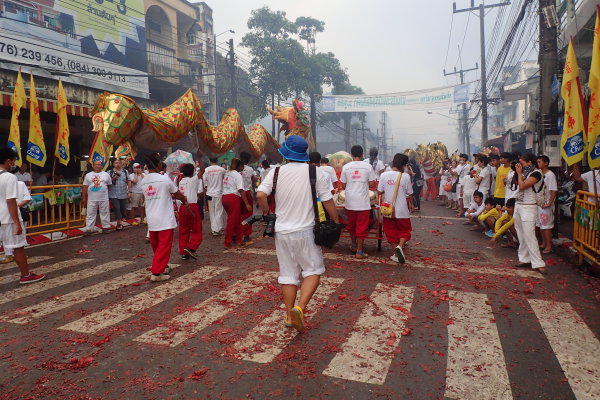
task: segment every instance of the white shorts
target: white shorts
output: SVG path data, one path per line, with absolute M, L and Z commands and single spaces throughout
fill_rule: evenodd
M 14 235 L 14 223 L 9 223 L 0 225 L 0 240 L 3 244 L 3 248 L 9 248 L 13 249 L 20 248 L 24 247 L 28 245 L 26 238 L 26 230 L 24 226 L 21 235 Z
M 550 229 L 554 229 L 554 208 L 552 207 L 545 208 L 545 209 L 538 206 L 538 209 L 536 221 L 536 226 L 543 230 Z
M 471 203 L 473 199 L 473 196 L 474 190 L 468 190 L 464 191 L 463 189 L 463 204 L 464 208 L 468 208 Z
M 312 229 L 302 231 L 289 233 L 275 233 L 275 245 L 280 271 L 280 275 L 278 279 L 278 284 L 300 285 L 301 281 L 300 277 L 305 278 L 312 275 L 321 275 L 325 273 L 325 270 L 321 248 L 314 243 L 314 235 Z

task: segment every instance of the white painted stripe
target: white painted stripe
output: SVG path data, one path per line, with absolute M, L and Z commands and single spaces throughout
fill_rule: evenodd
M 235 349 L 239 351 L 243 360 L 261 363 L 268 363 L 274 360 L 295 337 L 298 333 L 295 329 L 291 328 L 285 327 L 284 323 L 285 313 L 285 306 L 283 305 L 264 319 L 250 331 L 248 335 L 243 338 L 234 345 Z M 330 296 L 336 291 L 343 281 L 343 279 L 325 277 L 321 279 L 321 284 L 315 293 L 308 306 L 308 312 L 304 321 L 309 321 L 325 304 Z
M 136 338 L 137 341 L 174 347 L 182 343 L 214 322 L 238 307 L 263 288 L 264 284 L 275 280 L 277 276 L 276 272 L 254 271 L 247 276 L 243 281 L 239 281 L 194 307 L 193 311 L 184 312 L 171 320 L 168 327 L 158 327 Z
M 536 315 L 553 350 L 577 399 L 582 400 L 600 399 L 600 369 L 599 365 L 600 355 L 600 342 L 574 309 L 567 303 L 529 299 L 530 304 Z
M 65 285 L 110 271 L 120 268 L 131 263 L 130 261 L 117 260 L 99 265 L 95 265 L 83 270 L 66 275 L 44 280 L 24 286 L 5 292 L 0 298 L 0 305 L 14 300 L 41 292 L 46 290 Z
M 75 258 L 49 265 L 44 265 L 30 269 L 35 273 L 40 274 L 45 274 L 68 268 L 82 264 L 93 260 L 88 259 L 83 259 Z M 14 282 L 19 281 L 21 275 L 17 273 L 18 274 L 0 277 L 0 285 Z
M 489 400 L 512 399 L 512 393 L 501 343 L 491 306 L 485 303 L 489 298 L 484 294 L 450 291 L 449 316 L 452 323 L 448 325 L 448 349 L 446 375 L 446 385 L 445 398 L 458 399 L 474 399 Z
M 328 376 L 366 383 L 383 385 L 406 323 L 407 315 L 394 307 L 410 309 L 414 293 L 414 288 L 402 286 L 389 285 L 380 283 L 376 287 L 370 298 L 363 309 L 353 329 L 352 333 L 342 347 L 342 351 L 335 356 L 323 373 Z
M 504 275 L 525 277 L 530 278 L 545 279 L 545 277 L 536 271 L 524 269 L 519 269 L 499 268 L 487 266 L 475 267 L 464 266 L 456 267 L 451 266 L 450 262 L 443 267 L 436 265 L 422 263 L 408 259 L 407 262 L 403 267 L 414 267 L 428 269 L 433 269 L 437 271 L 443 271 L 462 272 L 480 274 L 487 274 L 504 276 Z M 335 253 L 323 252 L 324 259 L 349 262 L 370 263 L 382 263 L 397 266 L 398 264 L 392 262 L 387 258 L 374 257 L 370 256 L 366 259 L 357 259 L 353 256 L 349 255 L 343 255 Z M 236 250 L 236 252 L 241 253 L 276 256 L 275 250 L 249 248 Z
M 28 264 L 33 264 L 35 263 L 45 261 L 53 258 L 55 257 L 47 256 L 34 256 L 32 257 L 28 257 Z M 0 264 L 0 271 L 9 270 L 7 269 L 17 268 L 17 266 L 15 262 L 14 261 L 6 264 Z
M 154 306 L 187 290 L 188 290 L 202 282 L 210 279 L 228 269 L 224 267 L 219 267 L 205 266 L 193 272 L 172 280 L 161 283 L 156 283 L 157 286 L 150 290 L 146 291 L 114 305 L 101 311 L 90 314 L 78 320 L 74 321 L 59 328 L 63 330 L 68 330 L 86 333 L 94 333 L 102 329 L 112 326 L 133 316 L 138 312 Z
M 41 303 L 19 310 L 20 317 L 7 321 L 13 323 L 24 324 L 41 317 L 89 300 L 134 283 L 145 280 L 149 274 L 145 267 L 133 272 L 78 290 L 62 296 L 58 296 Z M 172 269 L 176 268 L 180 264 L 169 264 Z

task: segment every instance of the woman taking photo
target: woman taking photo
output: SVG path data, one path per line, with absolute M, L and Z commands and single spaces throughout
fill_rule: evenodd
M 242 224 L 241 213 L 243 204 L 247 211 L 252 212 L 252 207 L 245 195 L 243 180 L 241 173 L 245 165 L 237 158 L 232 158 L 230 168 L 225 174 L 223 180 L 223 190 L 222 203 L 227 215 L 227 220 L 224 242 L 226 249 L 232 246 L 234 235 L 237 242 L 241 244 L 243 239 L 242 230 Z
M 515 266 L 520 267 L 532 268 L 543 274 L 547 274 L 545 267 L 545 263 L 541 256 L 538 242 L 535 231 L 535 227 L 537 212 L 536 193 L 542 190 L 543 182 L 543 176 L 540 170 L 535 169 L 536 159 L 535 155 L 529 153 L 523 155 L 515 166 L 519 191 L 516 198 L 516 203 L 514 213 L 514 224 L 519 240 L 518 257 L 520 262 Z
M 387 239 L 390 244 L 395 247 L 395 254 L 390 257 L 390 260 L 404 264 L 405 258 L 403 251 L 404 244 L 410 240 L 412 228 L 410 218 L 410 214 L 412 207 L 412 200 L 410 197 L 413 193 L 413 188 L 410 175 L 403 172 L 408 161 L 408 157 L 403 154 L 396 154 L 392 162 L 393 170 L 381 174 L 378 186 L 378 193 L 382 198 L 382 204 L 389 204 L 393 207 L 392 218 L 383 218 L 383 229 Z M 397 189 L 395 188 L 399 179 L 400 181 Z

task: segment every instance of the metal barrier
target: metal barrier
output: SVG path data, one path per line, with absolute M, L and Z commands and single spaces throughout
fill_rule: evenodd
M 589 258 L 593 263 L 600 263 L 600 211 L 597 205 L 600 201 L 599 196 L 592 193 L 579 190 L 577 193 L 575 208 L 574 228 L 573 239 L 573 247 L 577 250 L 579 258 L 579 264 L 582 264 L 585 257 Z
M 85 216 L 81 212 L 83 207 L 82 200 L 82 185 L 78 184 L 60 185 L 36 186 L 31 187 L 32 201 L 29 206 L 30 214 L 30 219 L 27 229 L 27 236 L 60 231 L 64 231 L 85 226 Z

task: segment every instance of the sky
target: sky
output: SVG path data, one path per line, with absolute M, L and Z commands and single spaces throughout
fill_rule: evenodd
M 285 11 L 289 19 L 293 21 L 299 16 L 310 16 L 325 22 L 325 31 L 316 36 L 317 51 L 333 52 L 347 71 L 351 83 L 362 88 L 366 94 L 391 93 L 453 85 L 459 82 L 457 76 L 444 77 L 443 70 L 451 71 L 455 67 L 473 68 L 480 58 L 479 41 L 479 20 L 474 14 L 464 13 L 453 14 L 451 0 L 374 0 L 368 1 L 334 0 L 273 1 L 269 0 L 231 0 L 227 1 L 206 2 L 213 10 L 214 29 L 216 34 L 232 29 L 236 34 L 226 33 L 218 37 L 217 42 L 222 42 L 233 38 L 235 44 L 239 44 L 244 34 L 249 31 L 246 24 L 252 10 L 266 5 L 273 10 Z M 390 126 L 396 150 L 438 140 L 445 142 L 452 151 L 457 147 L 457 125 L 454 114 L 449 114 L 450 105 L 436 109 L 413 111 L 389 113 Z M 497 9 L 491 9 L 486 17 L 486 24 L 491 28 L 496 18 Z M 369 113 L 369 121 L 373 131 L 380 117 L 379 113 Z M 479 80 L 479 72 L 471 72 L 466 75 L 466 81 Z M 457 0 L 457 9 L 470 6 L 470 0 Z M 478 136 L 479 127 L 475 126 L 471 136 Z M 240 48 L 241 53 L 248 53 L 248 49 Z M 460 45 L 463 52 L 457 51 Z

